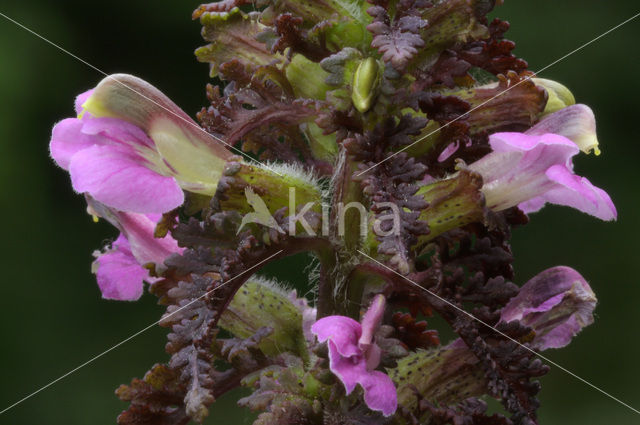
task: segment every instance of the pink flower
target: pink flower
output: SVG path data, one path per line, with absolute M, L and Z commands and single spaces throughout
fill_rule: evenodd
M 151 265 L 161 269 L 165 259 L 174 253 L 181 253 L 182 249 L 172 237 L 168 235 L 163 238 L 154 238 L 155 227 L 161 216 L 121 212 L 107 207 L 88 197 L 91 212 L 104 218 L 120 230 L 120 235 L 113 244 L 102 252 L 95 252 L 96 259 L 93 264 L 92 269 L 97 278 L 98 285 L 104 299 L 125 300 L 138 300 L 143 293 L 143 281 L 152 284 L 157 280 L 149 275 L 149 270 L 144 266 Z
M 58 165 L 70 172 L 73 188 L 79 193 L 88 193 L 99 202 L 122 211 L 141 213 L 163 213 L 180 206 L 184 200 L 183 190 L 213 195 L 225 163 L 231 154 L 203 130 L 159 90 L 140 79 L 129 75 L 114 75 L 103 80 L 96 88 L 78 96 L 75 105 L 79 118 L 64 119 L 54 127 L 50 147 L 51 154 Z
M 361 324 L 351 318 L 343 316 L 328 316 L 317 321 L 311 329 L 320 342 L 328 341 L 330 369 L 343 383 L 348 395 L 354 390 L 357 384 L 361 385 L 364 391 L 364 399 L 369 408 L 376 411 L 381 411 L 386 417 L 394 413 L 397 407 L 397 393 L 393 382 L 389 376 L 382 372 L 374 370 L 379 365 L 381 357 L 381 350 L 374 340 L 375 333 L 381 323 L 385 307 L 385 296 L 377 295 L 363 317 Z
M 526 213 L 538 211 L 547 203 L 569 206 L 604 220 L 614 220 L 617 216 L 616 209 L 607 193 L 591 184 L 586 178 L 574 175 L 572 157 L 579 152 L 578 146 L 570 140 L 560 135 L 548 133 L 540 135 L 532 135 L 520 133 L 497 133 L 490 136 L 490 142 L 493 152 L 468 166 L 470 170 L 480 173 L 484 180 L 483 190 L 488 208 L 498 211 L 518 205 Z
M 531 328 L 535 331 L 535 336 L 531 344 L 533 348 L 540 350 L 563 347 L 569 344 L 572 338 L 576 335 L 585 327 L 593 323 L 593 313 L 597 300 L 595 295 L 586 281 L 577 271 L 568 267 L 560 266 L 543 271 L 523 285 L 519 292 L 503 309 L 501 313 L 501 321 L 508 322 L 516 320 Z

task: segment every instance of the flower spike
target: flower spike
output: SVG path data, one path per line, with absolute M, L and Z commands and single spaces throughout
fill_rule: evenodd
M 195 50 L 197 59 L 210 65 L 205 103 L 194 120 L 161 92 L 137 76 L 114 74 L 75 99 L 76 117 L 60 121 L 53 130 L 49 151 L 58 165 L 69 172 L 74 191 L 84 195 L 94 218 L 102 217 L 119 230 L 119 236 L 95 257 L 93 268 L 104 299 L 137 300 L 147 288 L 167 310 L 158 323 L 169 330 L 166 350 L 171 358 L 116 391 L 130 406 L 117 420 L 128 425 L 205 423 L 211 403 L 240 386 L 250 392 L 237 403 L 259 413 L 255 424 L 537 423 L 539 378 L 549 370 L 535 352 L 564 346 L 592 321 L 596 298 L 585 279 L 572 269 L 558 266 L 541 273 L 521 287 L 515 284 L 511 232 L 547 203 L 569 206 L 604 220 L 616 220 L 617 211 L 608 194 L 574 172 L 573 158 L 581 151 L 599 153 L 594 114 L 562 84 L 535 77 L 506 35 L 509 23 L 489 15 L 502 0 L 369 0 L 275 1 L 219 0 L 196 9 L 206 46 Z M 314 304 L 282 285 L 256 276 L 263 267 L 297 254 L 311 254 L 318 263 L 309 273 Z M 428 322 L 435 313 L 458 335 L 445 345 Z M 488 412 L 484 397 L 494 397 L 504 405 L 501 414 Z M 477 320 L 459 315 L 452 307 L 472 312 Z M 247 162 L 226 148 L 259 162 Z

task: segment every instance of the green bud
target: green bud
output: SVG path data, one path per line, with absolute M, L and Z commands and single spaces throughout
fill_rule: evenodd
M 568 106 L 573 105 L 576 103 L 575 97 L 567 87 L 555 81 L 541 78 L 532 78 L 532 80 L 536 85 L 545 89 L 548 95 L 548 100 L 544 110 L 543 115 L 547 115 L 562 109 Z
M 354 74 L 352 89 L 352 101 L 357 110 L 363 113 L 367 112 L 371 107 L 378 91 L 380 80 L 380 67 L 376 59 L 370 57 L 360 62 Z

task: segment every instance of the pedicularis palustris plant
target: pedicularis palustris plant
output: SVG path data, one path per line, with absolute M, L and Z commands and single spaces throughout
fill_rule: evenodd
M 153 86 L 131 75 L 113 75 L 76 99 L 77 118 L 62 120 L 54 129 L 50 148 L 56 163 L 69 172 L 74 189 L 86 197 L 89 213 L 113 223 L 121 235 L 96 255 L 93 267 L 103 298 L 135 301 L 146 288 L 168 309 L 159 323 L 170 331 L 166 348 L 170 358 L 115 392 L 131 406 L 118 417 L 119 424 L 182 424 L 205 421 L 214 400 L 234 388 L 244 387 L 251 393 L 238 403 L 259 413 L 254 424 L 536 424 L 538 378 L 549 371 L 534 352 L 565 346 L 585 326 L 592 323 L 596 297 L 582 275 L 567 267 L 549 268 L 521 286 L 512 283 L 511 229 L 526 224 L 529 215 L 549 203 L 569 206 L 607 221 L 617 217 L 609 195 L 573 172 L 572 156 L 598 150 L 593 112 L 559 83 L 533 77 L 525 61 L 511 54 L 515 44 L 503 38 L 509 24 L 487 18 L 497 0 L 226 0 L 201 6 L 193 13 L 208 44 L 195 52 L 199 61 L 210 63 L 209 103 L 197 115 L 198 124 Z M 279 283 L 255 276 L 262 266 L 300 252 L 309 252 L 316 261 L 309 283 L 314 300 L 307 300 Z M 459 337 L 445 344 L 423 319 L 439 314 Z M 500 400 L 506 415 L 487 413 L 486 396 Z

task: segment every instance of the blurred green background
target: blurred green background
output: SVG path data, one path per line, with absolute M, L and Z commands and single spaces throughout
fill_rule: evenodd
M 95 85 L 103 76 L 0 16 L 0 224 L 2 228 L 0 322 L 2 327 L 0 357 L 0 410 L 157 320 L 163 310 L 149 294 L 136 304 L 102 301 L 90 269 L 91 253 L 116 233 L 104 223 L 94 224 L 86 213 L 83 199 L 72 192 L 66 173 L 54 166 L 47 153 L 53 123 L 72 114 L 73 96 Z M 595 324 L 586 330 L 567 349 L 544 353 L 560 364 L 635 407 L 640 409 L 639 364 L 640 285 L 635 274 L 640 263 L 636 240 L 640 237 L 638 177 L 640 146 L 637 135 L 640 63 L 638 56 L 640 18 L 540 74 L 567 84 L 580 102 L 591 105 L 597 115 L 603 156 L 577 158 L 576 170 L 610 193 L 620 211 L 618 223 L 603 223 L 567 208 L 549 207 L 534 216 L 531 224 L 514 232 L 517 282 L 522 283 L 544 268 L 560 264 L 574 266 L 589 280 L 600 300 Z M 192 115 L 205 103 L 204 86 L 207 81 L 207 66 L 196 62 L 192 51 L 201 44 L 199 23 L 190 21 L 190 13 L 199 3 L 187 1 L 141 2 L 119 0 L 97 3 L 75 1 L 3 0 L 0 11 L 108 73 L 123 72 L 133 73 L 155 84 Z M 0 416 L 1 424 L 112 424 L 124 405 L 112 393 L 117 386 L 143 374 L 153 363 L 164 361 L 165 329 L 154 328 L 121 346 Z M 638 12 L 637 1 L 534 0 L 509 2 L 493 13 L 513 23 L 508 37 L 518 43 L 517 54 L 528 60 L 533 71 L 543 67 Z M 554 367 L 543 380 L 541 425 L 567 424 L 598 425 L 639 423 L 638 415 Z M 234 405 L 233 396 L 219 400 L 212 413 L 209 424 L 250 424 L 252 416 Z M 305 288 L 304 258 L 295 264 L 269 270 Z

